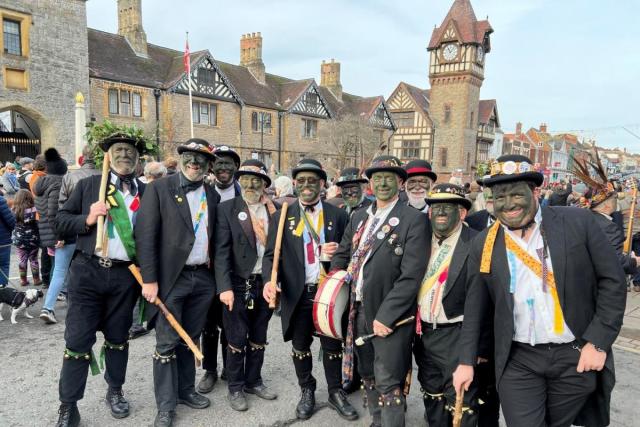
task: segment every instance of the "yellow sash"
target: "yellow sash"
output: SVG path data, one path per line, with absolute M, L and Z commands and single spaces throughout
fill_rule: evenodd
M 440 276 L 451 263 L 452 257 L 454 251 L 452 250 L 450 254 L 445 259 L 438 268 L 436 272 L 432 275 L 428 277 L 425 277 L 421 285 L 418 295 L 418 305 L 422 301 L 423 297 L 428 293 L 435 284 Z

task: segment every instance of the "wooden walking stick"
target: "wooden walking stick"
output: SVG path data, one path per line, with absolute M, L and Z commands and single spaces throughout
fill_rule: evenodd
M 104 153 L 103 161 L 102 174 L 100 184 L 99 197 L 99 201 L 104 203 L 106 198 L 107 184 L 109 180 L 110 162 L 110 158 L 108 152 Z M 103 248 L 103 240 L 105 217 L 100 215 L 97 220 L 96 248 L 96 252 L 101 252 Z
M 289 203 L 284 202 L 282 206 L 277 230 L 275 246 L 270 282 L 271 286 L 275 287 L 276 291 L 275 297 L 269 301 L 269 308 L 274 309 L 277 307 L 278 301 L 278 294 L 280 291 L 277 287 L 277 281 L 279 264 L 284 226 Z
M 178 322 L 160 299 L 156 297 L 153 304 L 157 306 L 172 327 L 184 341 L 199 362 L 203 359 L 203 355 L 191 338 Z M 143 281 L 138 267 L 133 264 L 129 265 L 129 269 L 140 285 L 142 287 Z
M 464 389 L 461 388 L 460 392 L 456 394 L 456 398 L 455 407 L 453 415 L 453 427 L 460 427 L 462 419 L 464 394 Z
M 637 185 L 634 178 L 632 176 L 631 180 L 632 186 L 632 197 L 629 210 L 629 218 L 627 226 L 627 230 L 626 239 L 623 246 L 623 252 L 628 255 L 631 251 L 633 235 L 633 226 L 634 222 L 637 199 L 637 194 L 638 190 Z

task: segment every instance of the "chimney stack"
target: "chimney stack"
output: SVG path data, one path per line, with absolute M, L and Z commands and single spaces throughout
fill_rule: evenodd
M 516 125 L 516 135 L 520 135 L 522 132 L 522 124 L 521 122 L 517 122 Z
M 240 65 L 248 68 L 251 73 L 260 83 L 265 84 L 265 67 L 262 58 L 262 37 L 260 32 L 255 33 L 249 33 L 241 35 L 240 46 Z
M 540 126 L 540 132 L 543 133 L 547 133 L 547 124 L 545 123 L 541 123 Z
M 336 98 L 340 101 L 342 101 L 342 87 L 340 81 L 340 63 L 336 62 L 332 57 L 331 62 L 327 62 L 323 60 L 321 66 L 321 81 L 320 85 L 329 89 Z
M 118 34 L 125 37 L 127 41 L 137 56 L 148 57 L 146 33 L 144 31 L 142 21 L 141 0 L 118 0 Z

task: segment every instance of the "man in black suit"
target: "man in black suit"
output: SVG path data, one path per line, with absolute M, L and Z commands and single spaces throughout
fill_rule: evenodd
M 350 218 L 354 214 L 356 210 L 363 208 L 367 208 L 372 202 L 364 196 L 364 185 L 368 183 L 367 179 L 361 176 L 358 168 L 349 167 L 342 170 L 336 181 L 336 185 L 341 189 L 342 197 L 344 201 L 344 207 Z
M 99 147 L 110 155 L 111 165 L 106 198 L 108 205 L 99 201 L 101 175 L 96 175 L 80 180 L 66 202 L 56 215 L 56 228 L 63 235 L 78 235 L 75 257 L 71 263 L 68 289 L 69 301 L 65 333 L 65 349 L 59 384 L 60 407 L 57 427 L 77 426 L 81 421 L 76 402 L 83 397 L 89 365 L 94 375 L 100 373 L 92 348 L 96 340 L 96 331 L 102 330 L 105 340 L 102 350 L 106 364 L 105 379 L 109 386 L 106 398 L 114 418 L 123 418 L 129 415 L 129 405 L 123 394 L 122 387 L 125 381 L 128 358 L 128 329 L 131 324 L 133 308 L 139 294 L 139 287 L 127 267 L 136 259 L 136 247 L 133 235 L 133 228 L 141 197 L 146 186 L 134 176 L 139 156 L 147 151 L 144 142 L 119 133 L 104 140 Z M 105 216 L 104 236 L 97 236 L 96 224 L 99 216 Z M 96 238 L 102 239 L 103 251 L 96 252 Z
M 590 212 L 578 208 L 560 207 L 540 208 L 534 194 L 534 189 L 542 184 L 544 176 L 534 171 L 531 161 L 524 156 L 509 155 L 498 158 L 491 168 L 491 176 L 483 182 L 493 190 L 495 212 L 498 221 L 473 241 L 470 258 L 471 281 L 466 300 L 462 335 L 460 363 L 454 374 L 454 385 L 457 391 L 471 383 L 478 353 L 478 343 L 486 321 L 487 309 L 494 303 L 495 367 L 497 381 L 504 417 L 509 426 L 568 426 L 572 424 L 602 426 L 609 424 L 609 401 L 614 382 L 612 346 L 621 328 L 626 298 L 624 274 L 612 247 L 601 244 L 606 238 Z
M 484 199 L 485 209 L 477 211 L 466 217 L 465 221 L 469 227 L 479 232 L 491 226 L 495 221 L 493 201 L 492 193 L 490 188 L 484 186 L 484 177 L 477 180 L 477 183 L 483 187 L 482 195 Z
M 227 362 L 228 399 L 232 408 L 238 411 L 248 410 L 248 405 L 245 392 L 256 395 L 267 400 L 276 399 L 277 395 L 269 391 L 262 381 L 261 372 L 267 340 L 267 327 L 272 314 L 267 302 L 262 297 L 263 283 L 262 261 L 265 249 L 269 224 L 276 210 L 275 206 L 263 193 L 271 184 L 265 165 L 258 160 L 245 160 L 235 175 L 241 187 L 242 195 L 220 204 L 217 211 L 215 274 L 219 299 L 224 305 L 222 314 L 225 332 L 228 341 Z
M 361 346 L 355 347 L 358 369 L 363 381 L 374 426 L 404 426 L 405 398 L 402 391 L 407 372 L 411 366 L 411 350 L 414 333 L 414 322 L 395 328 L 396 323 L 416 314 L 416 296 L 427 265 L 430 248 L 430 235 L 428 231 L 428 217 L 417 210 L 398 201 L 399 190 L 407 176 L 398 159 L 392 156 L 381 156 L 376 158 L 365 172 L 377 201 L 367 209 L 356 212 L 347 227 L 338 250 L 332 260 L 331 269 L 346 269 L 351 276 L 351 292 L 348 325 L 343 370 L 343 378 L 347 381 L 352 379 L 354 343 L 356 337 L 374 333 L 377 337 Z
M 418 378 L 422 387 L 425 409 L 425 417 L 430 427 L 448 427 L 451 423 L 451 411 L 455 406 L 456 395 L 452 385 L 452 374 L 457 365 L 457 352 L 459 335 L 463 321 L 464 305 L 466 297 L 468 257 L 471 241 L 477 232 L 469 228 L 464 222 L 466 215 L 472 204 L 465 196 L 464 188 L 453 184 L 438 184 L 432 188 L 426 200 L 429 206 L 429 216 L 432 228 L 430 260 L 418 294 L 419 329 L 414 351 L 418 368 Z M 471 389 L 465 394 L 462 425 L 470 427 L 477 425 L 478 410 L 477 389 L 473 383 Z
M 335 252 L 348 221 L 346 212 L 320 200 L 320 193 L 325 184 L 327 176 L 320 163 L 312 159 L 303 159 L 292 171 L 299 200 L 288 209 L 282 241 L 279 275 L 281 286 L 281 314 L 282 328 L 285 341 L 292 341 L 292 357 L 301 392 L 301 398 L 296 408 L 296 416 L 300 419 L 307 419 L 312 416 L 315 406 L 316 379 L 312 376 L 312 356 L 310 348 L 315 330 L 312 315 L 313 302 L 323 268 L 322 261 L 329 260 Z M 329 393 L 329 404 L 343 419 L 354 420 L 358 418 L 357 412 L 349 402 L 341 386 L 342 341 L 321 335 L 320 340 L 324 371 Z M 270 223 L 267 245 L 263 260 L 262 272 L 271 272 L 279 217 L 279 211 Z M 264 298 L 269 302 L 275 295 L 274 284 L 269 283 L 264 286 Z
M 405 187 L 407 199 L 407 204 L 425 213 L 429 212 L 426 198 L 431 188 L 437 180 L 437 174 L 433 171 L 430 163 L 424 160 L 418 159 L 410 162 L 403 166 L 407 173 L 407 179 L 405 183 Z
M 136 225 L 136 240 L 143 283 L 142 295 L 152 304 L 158 295 L 169 310 L 193 340 L 197 341 L 204 326 L 207 312 L 215 295 L 215 283 L 213 274 L 214 228 L 219 195 L 203 180 L 214 158 L 213 147 L 205 140 L 193 138 L 178 147 L 180 172 L 150 184 L 140 210 L 140 216 Z M 157 316 L 157 310 L 150 310 L 150 322 L 155 323 L 156 335 L 156 347 L 153 357 L 154 388 L 158 413 L 154 422 L 154 427 L 167 427 L 172 425 L 177 404 L 182 403 L 195 409 L 202 409 L 209 406 L 210 400 L 195 391 L 195 365 L 194 356 L 164 316 Z

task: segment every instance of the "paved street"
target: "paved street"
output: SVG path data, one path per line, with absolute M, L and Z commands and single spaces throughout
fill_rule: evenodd
M 0 426 L 50 426 L 57 419 L 57 380 L 62 360 L 64 324 L 67 304 L 59 302 L 56 311 L 60 324 L 46 327 L 37 317 L 41 302 L 29 311 L 36 317 L 30 320 L 20 317 L 18 325 L 11 325 L 8 319 L 0 324 L 0 361 L 0 380 L 2 400 L 0 407 Z M 295 423 L 293 410 L 299 394 L 290 357 L 290 345 L 282 342 L 279 318 L 274 317 L 270 325 L 269 343 L 263 375 L 268 385 L 280 395 L 274 402 L 261 401 L 253 396 L 249 396 L 250 410 L 243 414 L 230 409 L 225 399 L 226 391 L 225 383 L 219 383 L 210 395 L 213 405 L 207 409 L 198 411 L 179 405 L 176 426 L 283 426 Z M 126 419 L 117 422 L 109 415 L 104 398 L 106 387 L 101 376 L 89 377 L 85 398 L 79 404 L 84 426 L 150 426 L 155 415 L 155 404 L 153 395 L 151 355 L 155 337 L 151 334 L 131 342 L 129 369 L 125 392 L 132 405 L 132 415 Z M 637 326 L 640 321 L 640 293 L 631 293 L 625 323 L 625 337 L 620 338 L 617 345 L 622 346 L 615 350 L 618 383 L 613 396 L 612 409 L 612 426 L 628 427 L 635 426 L 640 418 L 640 407 L 637 403 L 640 392 L 640 348 L 640 341 L 634 341 L 632 335 L 639 339 Z M 336 427 L 344 425 L 367 426 L 370 421 L 366 416 L 355 422 L 349 423 L 339 418 L 335 412 L 323 407 L 309 421 L 295 425 Z M 414 374 L 414 383 L 409 400 L 408 426 L 422 426 L 422 401 Z M 315 376 L 319 379 L 318 402 L 326 402 L 326 390 L 320 365 L 317 361 L 318 348 L 317 343 L 314 347 Z M 366 412 L 358 392 L 350 397 L 363 416 Z M 100 336 L 94 350 L 98 353 L 102 340 Z M 14 277 L 17 271 L 14 260 L 11 272 Z M 2 314 L 7 319 L 9 313 L 6 306 Z

